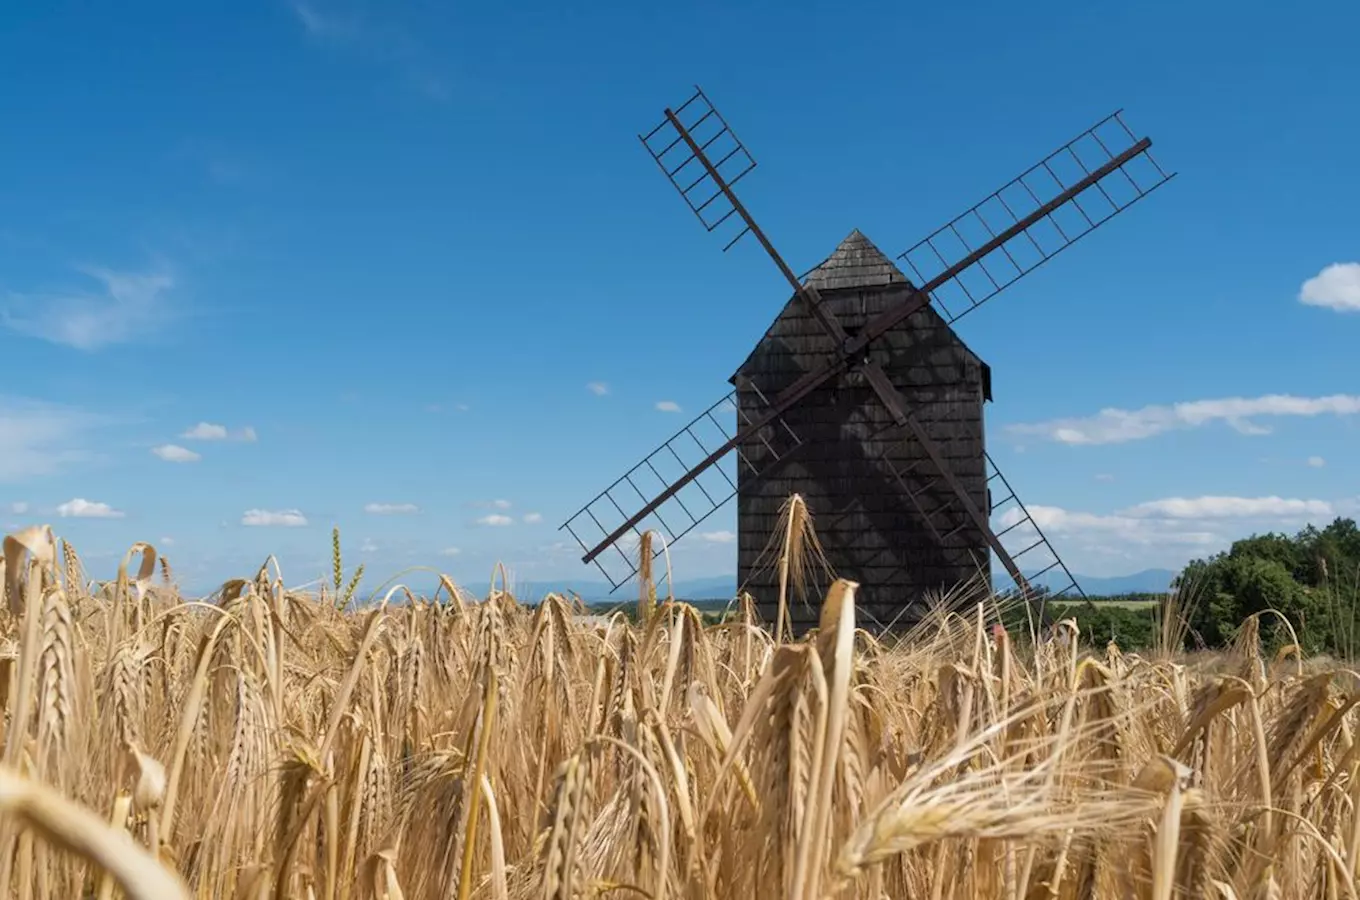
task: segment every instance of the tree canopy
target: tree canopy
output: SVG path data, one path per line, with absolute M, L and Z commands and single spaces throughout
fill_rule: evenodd
M 1272 611 L 1261 618 L 1262 638 L 1275 647 L 1297 640 L 1304 655 L 1325 654 L 1347 658 L 1360 655 L 1360 531 L 1354 519 L 1338 518 L 1322 529 L 1311 525 L 1292 535 L 1277 533 L 1258 534 L 1235 541 L 1227 551 L 1189 562 L 1172 584 L 1179 608 L 1189 627 L 1185 649 L 1227 647 L 1249 616 Z M 1160 633 L 1157 622 L 1159 602 L 1135 608 L 1097 600 L 1093 608 L 1071 605 L 1057 611 L 1060 616 L 1075 618 L 1086 638 L 1097 644 L 1112 639 L 1127 649 L 1148 649 Z
M 1207 647 L 1220 647 L 1231 641 L 1241 623 L 1251 615 L 1272 609 L 1290 623 L 1303 652 L 1353 656 L 1360 575 L 1360 532 L 1354 519 L 1338 518 L 1321 530 L 1311 525 L 1292 536 L 1275 533 L 1255 535 L 1235 542 L 1228 551 L 1189 563 L 1172 586 L 1183 600 L 1194 635 Z M 1282 642 L 1288 629 L 1277 619 L 1275 642 Z

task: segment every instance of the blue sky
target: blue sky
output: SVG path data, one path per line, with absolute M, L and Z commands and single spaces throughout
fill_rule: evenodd
M 634 137 L 701 83 L 760 161 L 741 193 L 795 270 L 810 268 L 856 226 L 893 256 L 1118 106 L 1179 178 L 960 323 L 960 333 L 995 371 L 988 437 L 995 457 L 1075 571 L 1107 575 L 1181 563 L 1247 533 L 1351 513 L 1360 493 L 1360 369 L 1352 359 L 1360 328 L 1360 182 L 1353 175 L 1360 120 L 1352 114 L 1360 8 L 1337 2 L 1290 9 L 1262 3 L 969 5 L 711 4 L 663 12 L 634 4 L 452 4 L 264 0 L 230 4 L 8 4 L 0 19 L 6 138 L 0 150 L 0 526 L 49 522 L 104 575 L 135 539 L 157 543 L 191 586 L 206 589 L 276 553 L 292 583 L 324 572 L 332 523 L 375 574 L 420 562 L 480 585 L 502 559 L 522 578 L 588 577 L 555 526 L 713 399 L 788 294 L 753 241 L 724 255 L 679 201 Z M 734 569 L 730 506 L 675 548 L 679 575 L 704 576 Z

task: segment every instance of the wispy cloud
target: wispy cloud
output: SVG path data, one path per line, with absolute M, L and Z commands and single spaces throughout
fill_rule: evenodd
M 238 151 L 226 148 L 221 142 L 197 137 L 186 137 L 178 142 L 169 155 L 172 159 L 189 163 L 198 169 L 211 181 L 223 186 L 243 184 L 253 180 L 252 176 L 259 174 L 241 158 Z
M 1320 468 L 1325 467 L 1326 461 L 1322 456 L 1309 456 L 1306 462 L 1308 466 L 1314 468 Z
M 609 392 L 609 388 L 607 384 L 603 382 L 596 381 L 586 384 L 587 390 L 597 396 L 606 396 Z
M 300 527 L 308 525 L 308 521 L 301 511 L 296 509 L 277 510 L 251 509 L 242 514 L 241 525 L 249 527 Z
M 1071 445 L 1113 444 L 1146 439 L 1173 430 L 1198 427 L 1220 421 L 1242 434 L 1255 435 L 1269 433 L 1269 429 L 1251 420 L 1256 418 L 1275 417 L 1291 417 L 1344 416 L 1360 414 L 1360 395 L 1338 394 L 1312 398 L 1280 394 L 1250 398 L 1228 398 L 1148 406 L 1133 411 L 1114 408 L 1106 409 L 1091 417 L 1057 419 L 1039 423 L 1010 425 L 1006 430 L 1014 435 L 1029 435 Z
M 87 456 L 79 447 L 82 437 L 95 427 L 106 422 L 106 418 L 78 409 L 29 399 L 0 396 L 0 482 L 17 482 L 33 477 L 49 475 Z
M 1078 571 L 1110 562 L 1126 570 L 1130 564 L 1180 566 L 1189 559 L 1222 549 L 1251 529 L 1265 530 L 1327 520 L 1338 511 L 1340 504 L 1314 499 L 1283 498 L 1276 496 L 1253 497 L 1203 496 L 1192 498 L 1168 498 L 1149 501 L 1107 514 L 1033 504 L 1026 507 L 1035 524 L 1058 546 L 1066 561 Z M 1004 540 L 1008 546 L 1022 547 L 1034 541 L 1034 530 L 1027 524 L 1014 528 Z M 1011 505 L 994 518 L 997 531 L 1013 527 L 1023 519 L 1019 509 Z M 1027 564 L 1044 566 L 1051 558 L 1040 564 L 1027 555 Z
M 175 463 L 187 463 L 201 460 L 201 455 L 196 452 L 174 444 L 166 444 L 151 448 L 151 452 L 159 458 L 165 461 Z
M 461 548 L 455 547 L 447 547 L 439 551 L 439 555 L 449 557 L 456 556 L 462 553 Z
M 182 438 L 194 440 L 211 441 L 225 440 L 229 433 L 224 425 L 201 422 L 181 434 Z
M 1276 496 L 1256 497 L 1203 496 L 1196 498 L 1170 498 L 1142 503 L 1128 509 L 1127 514 L 1134 517 L 1157 517 L 1173 519 L 1246 518 L 1264 517 L 1271 518 L 1310 517 L 1327 517 L 1333 514 L 1332 505 L 1326 501 L 1311 499 L 1289 499 Z
M 250 426 L 245 426 L 235 431 L 229 431 L 225 425 L 206 422 L 200 422 L 179 435 L 182 439 L 204 441 L 219 441 L 234 440 L 251 443 L 258 441 L 258 436 L 254 428 Z
M 725 544 L 734 543 L 738 537 L 734 532 L 727 530 L 719 530 L 711 532 L 703 532 L 698 535 L 702 540 L 711 543 Z
M 528 524 L 537 524 L 543 522 L 543 517 L 540 513 L 532 512 L 523 516 L 523 521 Z
M 108 519 L 123 518 L 125 513 L 111 507 L 108 503 L 91 501 L 81 498 L 75 498 L 57 506 L 57 513 L 64 518 L 85 518 Z
M 27 513 L 30 507 L 29 503 L 22 501 L 16 501 L 9 504 L 9 509 L 11 513 L 18 515 L 22 515 Z
M 314 40 L 345 49 L 367 59 L 396 68 L 410 86 L 433 100 L 446 101 L 452 96 L 446 77 L 435 70 L 422 44 L 407 30 L 389 19 L 376 19 L 356 10 L 341 12 L 314 0 L 292 0 L 291 7 L 306 34 Z
M 669 413 L 677 413 L 681 411 L 681 407 L 676 402 L 667 400 L 659 401 L 654 405 L 656 410 Z
M 1305 281 L 1301 286 L 1298 299 L 1303 304 L 1333 309 L 1340 312 L 1360 312 L 1360 262 L 1349 262 L 1332 264 L 1324 268 L 1315 276 Z
M 364 512 L 375 515 L 398 515 L 419 513 L 419 507 L 412 503 L 369 503 L 364 506 Z
M 476 520 L 478 524 L 495 527 L 502 527 L 507 526 L 513 523 L 513 518 L 502 514 L 490 514 Z
M 102 290 L 95 292 L 72 291 L 42 294 L 10 293 L 0 309 L 0 324 L 17 333 L 84 351 L 94 351 L 105 347 L 127 343 L 151 333 L 170 318 L 164 295 L 176 284 L 174 278 L 166 272 L 126 273 L 95 267 L 79 267 L 79 271 L 100 283 Z

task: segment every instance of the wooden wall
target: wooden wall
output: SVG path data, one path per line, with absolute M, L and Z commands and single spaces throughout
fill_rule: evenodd
M 836 574 L 860 582 L 860 609 L 885 623 L 894 619 L 908 624 L 918 618 L 924 592 L 946 590 L 989 570 L 989 552 L 980 530 L 967 521 L 959 502 L 934 520 L 941 534 L 965 525 L 942 546 L 902 490 L 890 467 L 902 472 L 919 463 L 905 478 L 916 488 L 937 477 L 918 442 L 898 429 L 861 375 L 851 372 L 811 394 L 784 417 L 804 445 L 782 462 L 767 469 L 771 456 L 760 448 L 746 450 L 749 459 L 765 473 L 757 480 L 741 465 L 738 484 L 739 582 L 758 599 L 766 621 L 773 621 L 777 602 L 778 517 L 781 506 L 794 491 L 803 495 L 813 516 L 818 538 Z M 903 394 L 978 508 L 989 511 L 983 445 L 984 366 L 928 306 L 876 343 L 872 355 Z M 799 375 L 822 362 L 832 342 L 795 298 L 787 306 L 735 377 L 741 413 L 756 419 L 764 408 L 751 383 L 770 400 Z M 869 317 L 908 296 L 908 286 L 891 286 L 823 292 L 822 298 L 845 328 L 853 332 Z M 827 583 L 809 585 L 810 608 L 794 607 L 795 620 L 813 624 Z M 920 501 L 930 512 L 953 495 L 942 478 Z

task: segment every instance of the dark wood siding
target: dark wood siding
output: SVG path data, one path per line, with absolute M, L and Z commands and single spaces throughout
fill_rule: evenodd
M 946 503 L 952 494 L 944 480 L 937 478 L 919 443 L 897 428 L 862 376 L 852 371 L 808 396 L 785 417 L 804 445 L 754 482 L 743 465 L 738 476 L 739 583 L 756 597 L 767 620 L 773 620 L 777 603 L 777 527 L 780 508 L 795 491 L 806 499 L 820 543 L 837 575 L 859 582 L 864 622 L 913 621 L 919 616 L 923 594 L 947 590 L 989 571 L 989 553 L 981 530 L 966 520 L 959 502 L 934 519 L 938 533 L 959 529 L 942 545 L 903 491 L 892 472 L 894 468 L 918 488 L 937 480 L 919 499 L 928 512 Z M 928 306 L 875 344 L 871 354 L 902 393 L 979 509 L 989 511 L 984 456 L 983 410 L 987 369 Z M 739 405 L 746 416 L 759 417 L 763 405 L 754 388 L 770 399 L 801 374 L 823 361 L 832 342 L 797 299 L 792 299 L 736 375 Z M 822 292 L 823 300 L 846 329 L 853 332 L 876 313 L 907 298 L 909 285 L 893 285 Z M 794 608 L 795 622 L 814 623 L 826 583 L 809 586 L 809 609 Z M 757 469 L 766 469 L 769 454 L 757 447 L 747 452 Z

